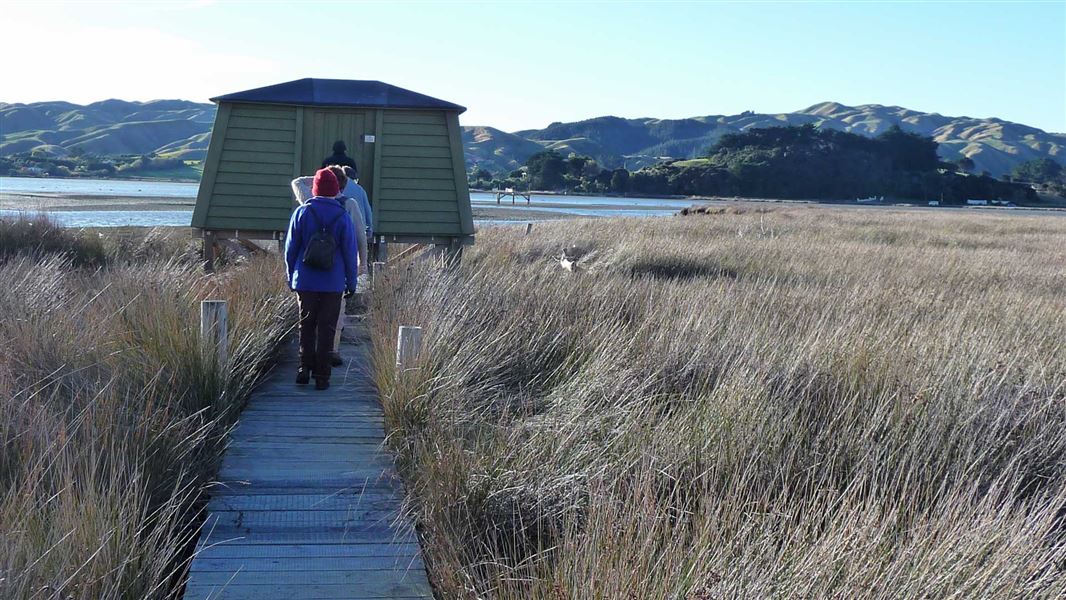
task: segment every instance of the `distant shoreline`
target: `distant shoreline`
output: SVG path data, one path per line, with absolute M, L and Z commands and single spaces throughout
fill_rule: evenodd
M 153 182 L 180 183 L 199 183 L 202 178 L 178 178 L 156 177 L 138 177 L 134 176 L 126 177 L 108 177 L 94 176 L 88 177 L 72 176 L 68 177 L 60 176 L 8 175 L 3 176 L 10 179 L 41 180 L 65 180 L 76 181 L 80 180 L 91 181 L 130 181 Z

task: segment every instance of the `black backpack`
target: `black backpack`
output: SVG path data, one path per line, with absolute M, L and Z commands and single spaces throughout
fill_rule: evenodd
M 303 264 L 310 269 L 328 271 L 333 268 L 334 257 L 338 244 L 332 230 L 338 221 L 345 216 L 344 210 L 326 226 L 321 226 L 322 222 L 318 217 L 309 202 L 307 208 L 318 228 L 307 243 L 303 256 Z

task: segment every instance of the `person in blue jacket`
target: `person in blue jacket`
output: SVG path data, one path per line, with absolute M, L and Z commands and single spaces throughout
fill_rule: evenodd
M 333 349 L 335 330 L 344 294 L 355 290 L 358 271 L 358 253 L 357 238 L 352 219 L 334 197 L 340 192 L 337 178 L 328 168 L 316 172 L 312 187 L 313 197 L 295 209 L 291 217 L 285 242 L 285 261 L 289 287 L 297 293 L 300 315 L 299 328 L 300 364 L 296 379 L 296 384 L 307 384 L 312 376 L 316 379 L 316 390 L 328 389 L 331 372 L 330 354 Z M 325 227 L 335 242 L 332 265 L 328 270 L 303 264 L 308 245 L 317 232 Z
M 358 204 L 366 227 L 366 236 L 368 243 L 372 243 L 373 236 L 372 225 L 372 212 L 367 193 L 363 187 L 358 184 L 359 177 L 357 169 L 353 167 L 343 166 L 343 172 L 347 178 L 346 184 L 342 189 L 342 195 L 346 197 L 354 199 Z

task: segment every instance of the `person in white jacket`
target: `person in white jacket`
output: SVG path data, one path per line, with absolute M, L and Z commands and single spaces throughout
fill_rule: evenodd
M 357 234 L 359 274 L 367 272 L 367 250 L 368 244 L 366 234 L 367 228 L 359 202 L 355 199 L 344 196 L 342 191 L 335 197 L 342 205 L 351 218 Z M 292 180 L 291 187 L 297 204 L 302 204 L 312 197 L 311 190 L 314 178 L 309 175 Z M 338 319 L 331 358 L 332 366 L 340 366 L 344 363 L 339 354 L 339 349 L 345 317 L 345 312 L 342 307 Z M 330 170 L 337 176 L 340 189 L 344 190 L 347 179 L 341 167 L 330 166 Z

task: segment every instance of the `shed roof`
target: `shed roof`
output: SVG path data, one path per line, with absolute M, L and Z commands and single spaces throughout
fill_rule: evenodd
M 284 83 L 233 93 L 211 98 L 212 102 L 236 102 L 320 106 L 343 106 L 347 107 L 454 110 L 460 112 L 466 111 L 465 107 L 382 82 L 371 80 L 349 80 L 305 78 Z

